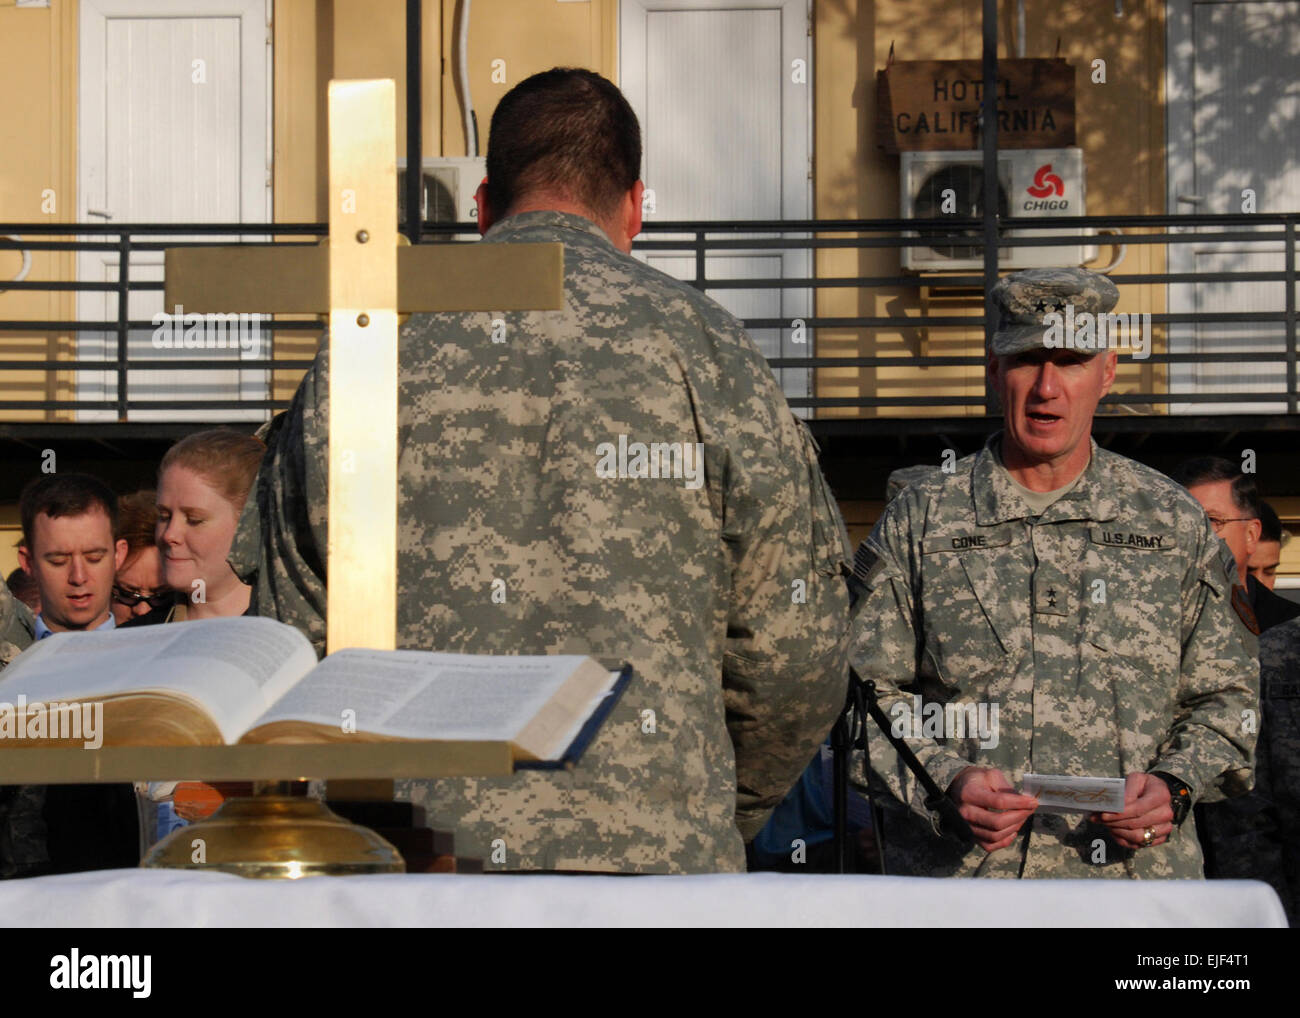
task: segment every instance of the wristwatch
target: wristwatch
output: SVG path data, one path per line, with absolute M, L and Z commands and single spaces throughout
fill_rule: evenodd
M 1183 781 L 1165 772 L 1151 772 L 1153 776 L 1160 778 L 1168 787 L 1170 792 L 1174 826 L 1180 826 L 1190 811 L 1192 804 L 1191 788 Z

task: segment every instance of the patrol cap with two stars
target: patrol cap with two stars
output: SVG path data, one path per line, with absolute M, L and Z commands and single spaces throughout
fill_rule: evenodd
M 1053 311 L 1065 315 L 1067 305 L 1072 305 L 1075 317 L 1085 312 L 1095 315 L 1110 312 L 1118 302 L 1119 292 L 1114 283 L 1105 276 L 1079 268 L 1042 268 L 1019 271 L 1002 278 L 994 287 L 991 293 L 998 311 L 998 323 L 991 342 L 992 354 L 1009 355 L 1044 347 L 1044 337 L 1048 328 L 1043 316 Z

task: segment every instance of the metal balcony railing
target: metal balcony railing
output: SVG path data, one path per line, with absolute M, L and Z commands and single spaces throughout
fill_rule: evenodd
M 971 354 L 871 350 L 875 336 L 907 330 L 977 330 L 985 327 L 981 302 L 983 271 L 979 268 L 944 274 L 823 275 L 813 270 L 816 252 L 941 247 L 983 250 L 980 219 L 717 222 L 649 222 L 633 251 L 653 263 L 662 259 L 682 279 L 726 304 L 760 310 L 741 314 L 797 408 L 873 411 L 991 412 L 991 400 L 979 388 L 953 393 L 953 378 L 928 383 L 927 367 L 969 368 L 975 378 L 985 362 L 977 342 Z M 1300 213 L 1233 215 L 1096 216 L 1050 219 L 1003 218 L 998 247 L 1022 249 L 1090 244 L 1114 249 L 1155 244 L 1173 260 L 1183 245 L 1193 245 L 1201 261 L 1228 268 L 1154 273 L 1111 272 L 1114 283 L 1162 285 L 1174 306 L 1149 317 L 1164 336 L 1163 348 L 1142 363 L 1165 366 L 1158 383 L 1106 397 L 1110 412 L 1241 412 L 1300 413 L 1297 383 L 1296 236 Z M 321 330 L 317 319 L 277 319 L 267 324 L 265 349 L 252 358 L 141 356 L 141 332 L 154 330 L 153 321 L 129 318 L 133 295 L 163 290 L 163 281 L 140 279 L 136 259 L 173 247 L 205 243 L 268 243 L 278 239 L 311 243 L 328 232 L 326 224 L 0 224 L 0 250 L 98 252 L 121 267 L 114 281 L 0 280 L 0 292 L 40 291 L 114 294 L 115 316 L 0 320 L 0 374 L 34 376 L 43 392 L 51 375 L 99 372 L 106 392 L 100 398 L 0 398 L 0 411 L 107 413 L 125 422 L 141 411 L 270 412 L 288 405 L 271 392 L 196 398 L 145 398 L 132 392 L 142 372 L 168 370 L 192 377 L 215 371 L 302 371 L 310 358 L 276 353 L 276 333 Z M 855 316 L 816 314 L 820 296 L 836 289 L 918 295 L 911 313 Z M 100 336 L 108 356 L 88 357 L 79 342 L 70 358 L 13 357 L 13 336 Z M 920 288 L 967 296 L 971 314 L 921 313 Z M 818 369 L 858 369 L 857 379 L 836 379 L 836 388 L 859 387 L 857 396 L 816 395 L 808 384 Z M 845 354 L 817 352 L 816 330 L 852 330 L 859 351 Z M 425 223 L 426 243 L 476 237 L 475 225 Z M 746 277 L 724 274 L 719 266 L 746 262 L 780 266 L 780 273 Z M 1231 267 L 1247 253 L 1269 252 L 1277 266 L 1243 271 Z M 1243 283 L 1259 287 L 1241 307 Z M 889 385 L 878 385 L 880 369 L 893 369 Z M 1120 311 L 1148 311 L 1121 300 Z

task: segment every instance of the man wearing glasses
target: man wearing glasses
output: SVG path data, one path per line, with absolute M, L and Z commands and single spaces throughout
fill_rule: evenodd
M 1274 593 L 1248 573 L 1248 564 L 1261 538 L 1261 504 L 1253 476 L 1243 473 L 1230 461 L 1218 457 L 1206 456 L 1185 461 L 1172 475 L 1203 507 L 1216 532 L 1232 553 L 1237 567 L 1237 581 L 1245 590 L 1261 633 L 1281 623 L 1300 616 L 1300 606 Z
M 1246 592 L 1261 632 L 1274 630 L 1269 639 L 1260 641 L 1261 701 L 1255 788 L 1246 796 L 1197 807 L 1196 822 L 1203 849 L 1206 877 L 1225 879 L 1259 879 L 1270 883 L 1278 892 L 1293 924 L 1300 920 L 1300 816 L 1294 790 L 1300 766 L 1295 738 L 1300 715 L 1295 682 L 1285 673 L 1298 657 L 1296 624 L 1279 627 L 1300 615 L 1300 607 L 1275 593 L 1248 573 L 1248 563 L 1261 537 L 1261 504 L 1253 477 L 1240 472 L 1229 460 L 1207 456 L 1185 461 L 1173 475 L 1204 508 L 1211 524 L 1235 557 L 1238 581 Z

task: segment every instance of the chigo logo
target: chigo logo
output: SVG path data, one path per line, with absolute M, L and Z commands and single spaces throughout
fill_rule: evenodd
M 1068 211 L 1071 202 L 1065 195 L 1065 181 L 1053 171 L 1050 163 L 1039 167 L 1034 176 L 1034 183 L 1026 187 L 1026 191 L 1034 200 L 1025 200 L 1022 209 L 1026 211 L 1047 210 Z
M 76 947 L 67 955 L 54 955 L 50 961 L 51 969 L 50 986 L 55 989 L 132 989 L 134 998 L 148 998 L 151 991 L 151 955 L 82 955 Z

